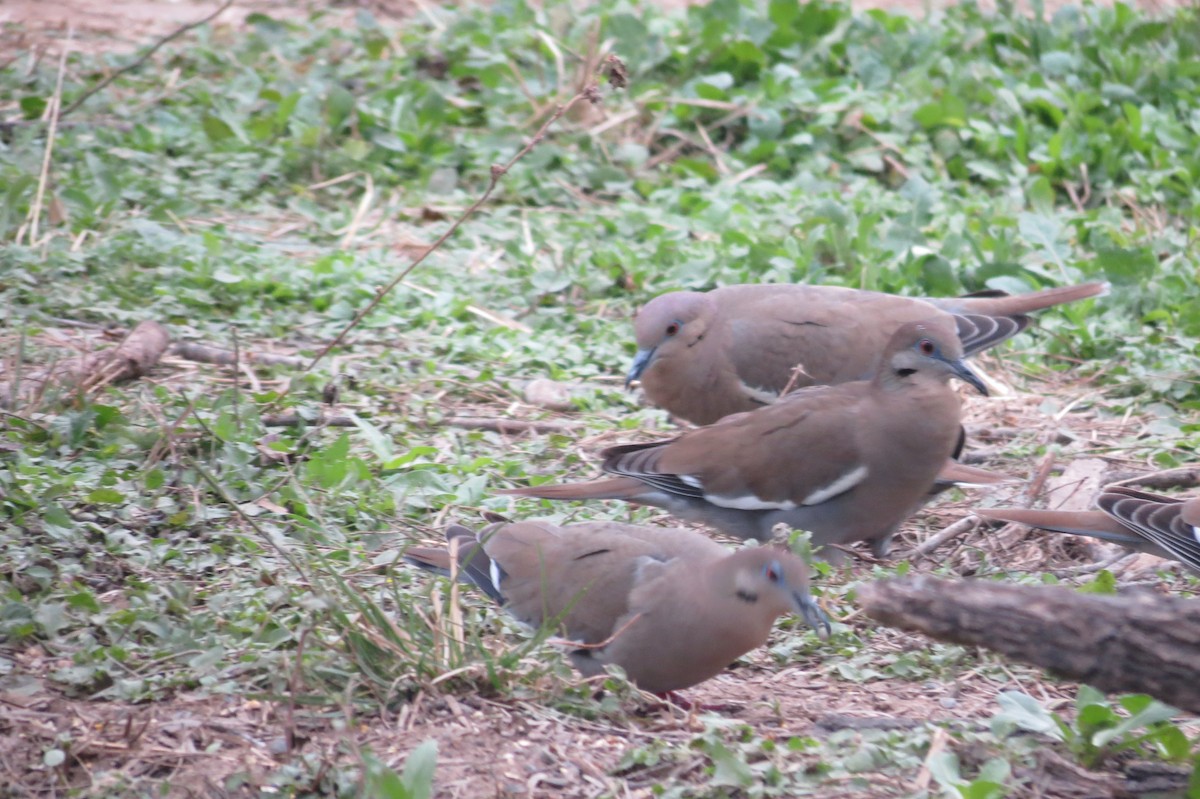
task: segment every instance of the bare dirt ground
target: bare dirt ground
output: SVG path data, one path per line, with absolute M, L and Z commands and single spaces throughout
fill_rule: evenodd
M 170 783 L 173 796 L 256 796 L 272 772 L 298 752 L 317 763 L 346 763 L 364 746 L 396 769 L 415 745 L 431 737 L 438 741 L 438 797 L 653 796 L 656 786 L 687 781 L 703 767 L 702 754 L 623 777 L 615 771 L 629 749 L 661 741 L 684 744 L 703 727 L 695 715 L 673 708 L 646 706 L 625 721 L 593 720 L 549 709 L 545 703 L 447 694 L 418 695 L 398 712 L 384 711 L 350 729 L 323 714 L 304 715 L 273 701 L 180 694 L 173 701 L 141 705 L 73 699 L 39 678 L 18 692 L 0 693 L 0 796 L 56 796 L 73 788 L 95 796 L 116 785 Z M 780 739 L 883 724 L 906 730 L 928 720 L 987 724 L 999 690 L 1021 689 L 1052 705 L 1066 705 L 1076 687 L 1043 680 L 1030 670 L 1014 667 L 1000 679 L 975 671 L 943 684 L 883 678 L 857 683 L 836 679 L 819 659 L 797 660 L 781 668 L 762 650 L 744 657 L 738 668 L 688 692 L 694 702 L 729 705 L 724 715 Z M 1084 507 L 1099 481 L 1147 469 L 1145 463 L 1126 463 L 1091 448 L 1090 441 L 1117 441 L 1138 435 L 1148 420 L 1108 418 L 1094 412 L 1056 414 L 1042 409 L 1047 396 L 1065 408 L 1088 394 L 1088 387 L 1071 383 L 1030 385 L 1015 375 L 1023 390 L 971 405 L 968 429 L 980 460 L 988 467 L 1028 477 L 1029 465 L 1004 464 L 998 451 L 1016 438 L 1029 445 L 1047 441 L 1071 442 L 1078 461 L 1067 473 L 1046 483 L 1052 506 Z M 2 0 L 0 8 L 0 63 L 45 52 L 70 37 L 73 49 L 125 53 L 213 12 L 219 3 L 182 0 Z M 1065 538 L 1042 539 L 1009 529 L 996 536 L 973 530 L 933 554 L 962 575 L 975 574 L 983 553 L 1002 553 L 1004 562 L 1068 572 L 1097 558 L 1097 546 Z M 277 0 L 241 0 L 221 15 L 220 24 L 239 25 L 252 13 L 304 17 L 315 7 L 348 21 L 360 6 L 394 19 L 421 13 L 423 2 L 306 3 Z M 1047 751 L 1041 761 L 1039 795 L 1045 797 L 1107 796 L 1119 791 L 1120 775 L 1084 772 Z M 898 543 L 898 557 L 929 534 L 963 518 L 973 499 L 939 502 L 912 522 Z M 908 796 L 929 783 L 927 770 L 871 784 L 827 788 L 825 797 Z M 18 653 L 20 672 L 46 675 L 62 664 L 36 645 Z M 881 654 L 925 646 L 912 636 L 880 630 L 870 645 Z M 45 749 L 67 738 L 78 766 L 65 772 L 43 765 Z M 926 0 L 860 0 L 861 7 L 902 8 L 918 15 L 928 8 Z M 1135 557 L 1120 573 L 1122 580 L 1136 579 L 1158 562 Z M 838 581 L 870 578 L 870 564 L 857 563 Z M 841 620 L 864 635 L 875 627 L 871 620 L 858 616 Z M 190 381 L 196 376 L 177 363 L 164 362 L 168 373 Z M 239 772 L 248 776 L 242 788 L 230 787 L 225 780 Z M 1023 503 L 1024 483 L 1003 499 Z M 512 409 L 480 408 L 477 415 L 500 415 Z

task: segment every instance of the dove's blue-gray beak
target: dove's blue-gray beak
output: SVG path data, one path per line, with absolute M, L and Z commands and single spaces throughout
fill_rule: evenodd
M 636 354 L 633 363 L 626 377 L 625 388 L 628 390 L 633 381 L 639 379 L 642 374 L 651 362 L 656 352 L 655 348 L 649 349 L 640 349 Z
M 953 374 L 977 389 L 984 396 L 988 396 L 989 392 L 985 384 L 978 374 L 972 371 L 962 359 L 945 359 L 953 369 Z
M 806 592 L 794 592 L 792 597 L 796 607 L 804 621 L 823 639 L 828 638 L 831 633 L 831 626 L 829 618 L 812 597 Z

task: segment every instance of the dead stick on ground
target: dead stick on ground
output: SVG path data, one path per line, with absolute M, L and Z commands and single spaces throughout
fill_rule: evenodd
M 601 102 L 597 83 L 590 84 L 558 107 L 527 143 L 504 165 L 495 164 L 491 167 L 490 182 L 482 195 L 458 217 L 437 240 L 375 295 L 333 339 L 312 360 L 303 371 L 308 372 L 333 349 L 342 343 L 346 337 L 381 301 L 389 293 L 434 252 L 440 248 L 490 197 L 504 175 L 542 141 L 550 127 L 582 98 L 594 103 Z M 628 85 L 624 64 L 614 55 L 610 55 L 604 65 L 610 84 L 618 88 Z M 285 389 L 274 402 L 278 403 L 287 394 Z
M 178 342 L 171 349 L 171 354 L 190 361 L 232 366 L 238 361 L 233 351 L 225 348 L 194 342 Z M 257 363 L 265 365 L 277 365 L 293 367 L 301 367 L 307 363 L 307 359 L 299 356 L 284 355 L 269 353 L 260 353 L 242 350 L 239 355 L 243 366 L 250 363 Z
M 286 414 L 268 415 L 261 417 L 262 425 L 270 427 L 288 427 L 304 425 L 317 425 L 335 427 L 353 427 L 357 424 L 352 418 L 345 416 L 332 416 L 328 417 L 321 415 L 314 419 L 307 419 L 297 413 Z
M 1135 591 L 1114 596 L 1086 595 L 1065 588 L 1018 586 L 971 580 L 949 581 L 919 576 L 862 585 L 857 596 L 869 615 L 889 626 L 920 632 L 938 640 L 988 648 L 1019 661 L 1039 666 L 1066 678 L 1083 681 L 1103 691 L 1147 693 L 1164 702 L 1191 712 L 1200 712 L 1200 681 L 1195 680 L 1195 664 L 1200 661 L 1200 604 L 1194 600 Z
M 139 67 L 164 45 L 191 30 L 211 21 L 233 5 L 236 0 L 227 0 L 216 11 L 201 19 L 183 26 L 159 40 L 134 61 L 114 72 L 78 97 L 65 109 L 57 115 L 58 120 L 71 113 L 93 95 L 105 88 L 120 76 Z
M 446 426 L 468 429 L 473 429 L 504 433 L 517 433 L 524 432 L 547 433 L 572 432 L 579 428 L 575 425 L 550 421 L 533 421 L 484 417 L 451 417 L 445 421 Z
M 1174 488 L 1188 488 L 1200 485 L 1200 465 L 1192 465 L 1140 475 L 1115 482 L 1111 485 L 1123 485 L 1155 490 Z
M 1030 507 L 1042 490 L 1056 462 L 1056 457 L 1054 452 L 1048 452 L 1045 456 L 1027 490 L 1025 496 L 1025 501 L 1026 507 Z
M 972 514 L 963 518 L 922 542 L 909 553 L 907 559 L 913 559 L 925 556 L 948 541 L 977 527 L 980 522 L 980 518 Z

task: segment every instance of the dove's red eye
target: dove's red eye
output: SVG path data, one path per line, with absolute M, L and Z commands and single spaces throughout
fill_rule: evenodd
M 668 337 L 673 336 L 678 333 L 681 324 L 677 322 L 673 322 L 667 326 L 666 330 L 666 334 Z
M 933 355 L 936 350 L 936 347 L 933 342 L 928 339 L 923 339 L 919 342 L 918 347 L 920 352 L 925 355 Z

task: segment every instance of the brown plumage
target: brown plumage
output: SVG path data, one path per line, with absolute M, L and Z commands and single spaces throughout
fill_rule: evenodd
M 461 578 L 478 585 L 521 622 L 535 627 L 552 622 L 568 639 L 593 646 L 572 651 L 572 663 L 587 677 L 603 672 L 605 664 L 618 664 L 639 687 L 658 694 L 683 689 L 713 677 L 741 655 L 764 644 L 777 617 L 795 611 L 815 628 L 828 630 L 828 621 L 809 595 L 807 571 L 802 560 L 774 546 L 747 548 L 731 552 L 701 534 L 681 529 L 645 528 L 611 522 L 592 522 L 561 527 L 541 522 L 500 523 L 489 525 L 478 536 L 458 525 L 447 529 L 447 540 L 457 540 Z M 424 569 L 446 573 L 450 565 L 448 550 L 412 547 L 405 558 Z
M 986 519 L 1020 524 L 1053 532 L 1087 536 L 1120 544 L 1131 549 L 1178 561 L 1194 571 L 1200 572 L 1200 498 L 1181 499 L 1154 494 L 1123 486 L 1115 485 L 1103 489 L 1096 501 L 1098 511 L 1064 511 L 1002 508 L 976 509 L 974 513 Z
M 901 324 L 939 318 L 954 326 L 966 357 L 1019 333 L 1029 324 L 1031 311 L 1100 295 L 1107 290 L 1107 283 L 1087 283 L 1014 296 L 993 292 L 957 298 L 914 298 L 836 287 L 801 285 L 732 285 L 705 292 L 674 292 L 657 297 L 642 308 L 634 322 L 638 351 L 627 382 L 639 379 L 648 399 L 661 408 L 697 424 L 710 424 L 727 415 L 752 410 L 773 402 L 788 385 L 799 388 L 868 379 L 874 374 L 880 352 Z
M 681 518 L 705 522 L 733 536 L 766 540 L 777 522 L 812 532 L 816 545 L 869 539 L 882 554 L 895 528 L 923 501 L 958 443 L 960 415 L 959 397 L 947 382 L 956 375 L 986 394 L 982 382 L 961 362 L 962 350 L 950 319 L 904 324 L 893 336 L 883 354 L 883 365 L 872 380 L 805 389 L 759 410 L 735 415 L 667 441 L 611 447 L 603 452 L 603 470 L 617 477 L 592 483 L 512 489 L 501 493 L 555 499 L 616 499 L 663 508 Z

